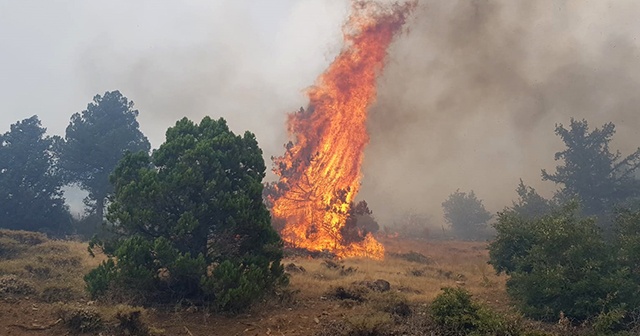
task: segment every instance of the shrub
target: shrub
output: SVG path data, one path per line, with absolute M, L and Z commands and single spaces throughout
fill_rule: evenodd
M 627 212 L 622 212 L 615 224 L 617 234 L 608 240 L 604 238 L 594 219 L 579 217 L 576 204 L 570 204 L 548 215 L 537 218 L 526 219 L 511 213 L 500 213 L 496 226 L 497 234 L 496 240 L 490 244 L 490 262 L 499 273 L 503 272 L 510 276 L 507 282 L 507 291 L 525 314 L 538 319 L 551 321 L 562 313 L 576 323 L 595 318 L 599 328 L 608 328 L 618 324 L 613 317 L 625 315 L 627 308 L 639 307 L 639 294 L 640 284 L 637 269 L 640 260 L 636 243 L 640 240 L 640 215 Z
M 262 201 L 262 181 L 265 169 L 263 158 L 254 136 L 248 132 L 238 137 L 230 131 L 223 119 L 215 121 L 207 117 L 198 125 L 184 118 L 167 131 L 167 139 L 151 157 L 144 153 L 125 155 L 112 176 L 115 192 L 106 217 L 113 223 L 114 238 L 107 241 L 94 241 L 89 248 L 101 248 L 109 258 L 85 277 L 87 288 L 92 297 L 110 295 L 143 304 L 190 302 L 236 313 L 286 282 L 282 264 L 282 242 L 271 225 L 269 212 Z
M 89 333 L 99 331 L 104 327 L 103 320 L 99 313 L 95 309 L 84 307 L 75 307 L 64 305 L 58 309 L 58 315 L 65 326 L 69 329 L 72 334 Z
M 26 250 L 26 246 L 25 246 L 14 239 L 7 237 L 0 237 L 0 259 L 10 259 L 14 258 Z
M 375 336 L 390 335 L 394 324 L 392 317 L 388 314 L 380 312 L 369 312 L 364 314 L 360 314 L 348 317 L 346 321 L 349 330 L 348 335 L 353 336 Z
M 14 240 L 21 244 L 28 245 L 38 245 L 48 241 L 47 236 L 44 234 L 39 232 L 35 232 L 19 230 L 10 230 L 0 229 L 0 237 L 5 238 L 9 238 Z
M 368 288 L 362 285 L 352 285 L 348 287 L 338 286 L 329 290 L 327 294 L 328 297 L 339 300 L 351 300 L 357 302 L 363 302 L 367 300 L 367 296 L 370 292 Z
M 96 298 L 105 294 L 109 288 L 111 283 L 115 282 L 115 280 L 117 273 L 115 266 L 115 263 L 113 259 L 108 259 L 100 264 L 97 268 L 88 273 L 84 278 L 87 288 L 87 290 L 92 298 Z
M 471 294 L 467 291 L 461 288 L 454 288 L 446 287 L 434 300 L 431 306 L 431 311 L 435 322 L 441 327 L 453 335 L 464 335 L 471 331 L 479 330 L 480 325 L 480 318 L 479 314 L 480 306 L 472 300 Z
M 0 296 L 4 296 L 19 295 L 19 296 L 26 295 L 30 295 L 36 293 L 35 288 L 29 283 L 19 278 L 15 275 L 6 275 L 0 277 Z
M 408 301 L 406 297 L 400 293 L 393 291 L 388 291 L 383 293 L 373 292 L 369 295 L 369 299 L 374 309 L 379 311 L 388 313 L 395 317 L 400 318 L 406 318 L 412 314 L 412 309 L 409 305 Z
M 443 293 L 439 294 L 434 300 L 431 306 L 431 315 L 440 332 L 445 335 L 497 335 L 511 336 L 522 335 L 522 330 L 519 321 L 496 313 L 473 300 L 471 294 L 463 288 L 452 288 L 448 287 L 443 289 Z
M 429 264 L 433 264 L 433 261 L 428 257 L 418 252 L 412 251 L 407 252 L 409 253 L 393 253 L 393 252 L 388 254 L 389 256 L 405 260 L 411 262 L 428 265 Z
M 145 336 L 149 335 L 151 328 L 147 325 L 144 309 L 137 307 L 133 307 L 125 305 L 117 305 L 115 308 L 115 312 L 111 319 L 115 320 L 114 330 L 119 335 L 126 335 Z
M 447 223 L 451 225 L 453 232 L 457 238 L 469 240 L 481 240 L 489 237 L 490 233 L 487 229 L 487 223 L 492 217 L 491 213 L 486 210 L 481 200 L 476 197 L 474 190 L 468 193 L 457 190 L 453 193 L 442 203 L 444 214 L 444 218 Z
M 272 286 L 267 281 L 268 277 L 266 268 L 256 264 L 245 265 L 232 263 L 231 261 L 227 260 L 214 269 L 212 277 L 203 278 L 204 291 L 206 295 L 217 298 L 215 304 L 218 309 L 233 312 L 239 312 L 264 295 L 264 289 Z
M 69 302 L 76 299 L 81 296 L 71 287 L 66 287 L 50 286 L 43 289 L 43 290 L 40 296 L 41 300 L 48 303 L 59 302 Z

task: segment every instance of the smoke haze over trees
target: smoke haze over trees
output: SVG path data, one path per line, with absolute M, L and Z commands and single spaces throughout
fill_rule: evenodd
M 640 141 L 636 130 L 640 125 L 639 103 L 640 71 L 638 62 L 640 25 L 636 17 L 640 4 L 631 0 L 588 2 L 543 0 L 534 2 L 498 0 L 466 1 L 420 1 L 408 32 L 399 38 L 389 52 L 390 61 L 380 80 L 378 105 L 371 111 L 369 125 L 371 141 L 365 154 L 364 177 L 360 197 L 367 200 L 381 226 L 388 225 L 409 211 L 432 214 L 434 228 L 442 227 L 440 203 L 456 188 L 479 191 L 488 210 L 494 212 L 516 197 L 514 190 L 520 178 L 547 199 L 554 193 L 554 185 L 540 180 L 540 169 L 554 169 L 553 153 L 563 149 L 562 140 L 552 135 L 554 124 L 584 118 L 594 126 L 613 121 L 618 127 L 612 147 L 631 154 Z M 282 153 L 282 143 L 286 143 L 285 114 L 307 104 L 302 90 L 310 84 L 339 51 L 340 27 L 347 14 L 348 2 L 317 0 L 303 1 L 285 0 L 277 2 L 205 1 L 156 6 L 147 1 L 132 3 L 117 0 L 100 5 L 76 2 L 64 7 L 51 3 L 7 2 L 1 12 L 0 30 L 16 32 L 3 40 L 6 52 L 0 55 L 0 71 L 10 78 L 0 89 L 1 129 L 7 130 L 10 124 L 37 114 L 51 134 L 62 134 L 69 120 L 59 116 L 78 111 L 94 93 L 119 88 L 134 100 L 143 113 L 138 121 L 154 147 L 160 143 L 167 127 L 183 116 L 199 120 L 206 114 L 226 117 L 231 129 L 252 129 L 263 148 L 265 159 Z M 123 3 L 129 7 L 125 14 L 121 10 Z M 66 36 L 61 42 L 51 36 Z
M 555 189 L 552 183 L 540 181 L 540 169 L 556 167 L 552 154 L 563 149 L 563 143 L 551 133 L 556 123 L 568 124 L 571 118 L 588 120 L 593 126 L 613 122 L 618 128 L 612 147 L 624 153 L 632 153 L 640 143 L 640 116 L 638 112 L 640 83 L 639 42 L 637 38 L 640 28 L 634 14 L 640 10 L 640 4 L 633 1 L 503 1 L 421 1 L 409 32 L 390 49 L 391 60 L 380 81 L 378 104 L 371 112 L 369 123 L 371 142 L 365 154 L 363 186 L 360 195 L 367 200 L 382 224 L 408 210 L 438 213 L 441 201 L 455 188 L 480 191 L 488 210 L 497 211 L 515 197 L 514 189 L 520 178 L 548 199 Z M 389 190 L 394 190 L 393 197 L 387 197 Z
M 0 228 L 7 228 L 19 230 L 38 230 L 48 232 L 55 235 L 63 235 L 70 232 L 71 217 L 65 204 L 61 189 L 64 183 L 60 170 L 56 167 L 55 150 L 56 144 L 61 139 L 45 136 L 46 128 L 42 127 L 41 123 L 37 116 L 32 117 L 18 122 L 12 125 L 10 131 L 0 135 Z
M 96 219 L 94 225 L 98 225 L 102 223 L 106 199 L 113 191 L 113 186 L 109 181 L 109 177 L 122 157 L 127 152 L 141 152 L 148 153 L 151 145 L 145 135 L 140 132 L 137 120 L 139 111 L 135 110 L 133 101 L 129 100 L 118 91 L 112 91 L 94 97 L 93 102 L 89 103 L 86 110 L 72 115 L 64 140 L 61 145 L 59 166 L 66 176 L 69 183 L 76 184 L 89 193 L 85 200 L 85 204 L 89 207 L 89 214 L 94 214 Z

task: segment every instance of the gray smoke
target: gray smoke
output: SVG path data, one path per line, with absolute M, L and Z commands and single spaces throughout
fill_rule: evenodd
M 555 170 L 554 153 L 564 148 L 554 133 L 555 123 L 568 124 L 570 117 L 587 119 L 593 128 L 611 120 L 618 127 L 612 148 L 628 153 L 640 145 L 640 112 L 640 50 L 636 37 L 640 36 L 640 25 L 633 14 L 640 11 L 640 3 L 633 1 L 571 1 L 547 0 L 535 1 L 463 0 L 457 1 L 421 1 L 407 34 L 397 40 L 391 49 L 389 63 L 380 79 L 377 105 L 370 111 L 369 126 L 371 142 L 366 151 L 363 183 L 360 198 L 367 200 L 379 220 L 386 225 L 405 212 L 429 213 L 439 228 L 442 215 L 441 204 L 448 195 L 458 189 L 475 191 L 491 212 L 500 210 L 515 198 L 515 189 L 520 178 L 549 197 L 556 186 L 540 179 L 540 169 Z
M 553 133 L 555 123 L 568 123 L 570 117 L 587 118 L 593 127 L 612 120 L 619 127 L 613 147 L 627 153 L 639 145 L 640 55 L 637 38 L 640 34 L 640 3 L 634 0 L 421 0 L 407 34 L 398 38 L 390 50 L 389 63 L 379 81 L 378 103 L 370 113 L 371 144 L 367 148 L 361 197 L 366 200 L 383 225 L 409 211 L 431 214 L 435 220 L 441 219 L 441 202 L 455 189 L 474 190 L 492 212 L 513 200 L 519 177 L 549 195 L 555 186 L 540 181 L 540 168 L 554 170 L 553 154 L 563 146 Z M 341 26 L 348 14 L 350 0 L 213 1 L 163 2 L 149 0 L 94 3 L 66 0 L 57 2 L 6 2 L 0 30 L 9 31 L 0 58 L 0 71 L 8 79 L 0 83 L 0 121 L 4 133 L 13 122 L 38 114 L 51 134 L 63 134 L 72 113 L 82 111 L 95 94 L 117 89 L 133 100 L 140 111 L 140 126 L 156 148 L 163 140 L 166 128 L 185 116 L 197 121 L 206 115 L 226 118 L 234 132 L 254 131 L 266 157 L 282 154 L 286 138 L 286 114 L 308 104 L 304 92 L 338 53 L 342 43 Z
M 94 40 L 81 54 L 78 71 L 87 85 L 87 97 L 107 89 L 119 89 L 134 101 L 139 110 L 141 127 L 155 148 L 163 142 L 165 130 L 184 116 L 196 121 L 207 115 L 215 118 L 224 117 L 235 132 L 242 134 L 246 129 L 255 132 L 270 167 L 270 156 L 282 154 L 287 138 L 285 123 L 287 113 L 306 105 L 305 88 L 313 84 L 315 78 L 327 65 L 330 60 L 320 49 L 329 53 L 341 45 L 340 24 L 348 7 L 337 1 L 327 2 L 316 0 L 301 3 L 289 0 L 260 4 L 249 1 L 199 2 L 197 6 L 186 4 L 163 6 L 160 12 L 172 19 L 170 11 L 179 12 L 167 25 L 176 26 L 176 31 L 164 36 L 153 35 L 155 40 L 145 41 L 130 37 L 139 29 L 148 30 L 156 28 L 166 34 L 162 18 L 155 18 L 142 28 L 130 27 L 109 32 L 107 38 Z M 145 12 L 140 8 L 139 15 Z

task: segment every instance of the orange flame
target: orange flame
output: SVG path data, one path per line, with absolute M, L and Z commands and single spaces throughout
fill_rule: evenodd
M 274 171 L 280 178 L 269 198 L 274 219 L 285 223 L 280 231 L 283 240 L 291 245 L 315 251 L 329 250 L 339 257 L 363 256 L 382 260 L 385 248 L 369 233 L 355 241 L 345 241 L 342 231 L 348 219 L 350 207 L 359 189 L 364 148 L 370 139 L 366 130 L 367 110 L 376 99 L 376 80 L 384 65 L 388 47 L 394 36 L 402 27 L 415 2 L 387 7 L 368 1 L 353 2 L 353 12 L 343 29 L 345 47 L 329 67 L 317 80 L 316 84 L 307 91 L 310 102 L 308 109 L 288 115 L 288 131 L 295 141 L 288 144 L 284 155 L 274 159 L 275 166 Z

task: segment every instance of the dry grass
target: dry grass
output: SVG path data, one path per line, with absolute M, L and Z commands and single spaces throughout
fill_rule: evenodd
M 44 302 L 70 301 L 86 298 L 85 286 L 82 276 L 101 262 L 101 257 L 92 258 L 88 255 L 86 243 L 72 241 L 52 240 L 48 239 L 42 234 L 32 232 L 0 230 L 0 250 L 11 250 L 11 252 L 3 255 L 0 259 L 0 275 L 14 275 L 32 285 L 39 296 Z
M 420 253 L 433 262 L 428 264 L 407 261 L 398 257 L 387 257 L 382 261 L 366 259 L 348 259 L 341 262 L 346 268 L 352 267 L 358 270 L 350 275 L 341 275 L 339 270 L 326 268 L 320 260 L 299 258 L 284 261 L 287 263 L 292 262 L 304 268 L 307 272 L 293 275 L 291 281 L 292 288 L 300 291 L 301 299 L 315 299 L 323 297 L 331 288 L 348 286 L 353 283 L 383 279 L 389 282 L 392 290 L 405 294 L 411 303 L 428 303 L 439 293 L 441 288 L 447 286 L 464 286 L 480 300 L 492 305 L 507 309 L 508 300 L 505 291 L 505 277 L 496 275 L 491 266 L 487 264 L 488 256 L 485 243 L 444 241 L 414 241 L 387 239 L 383 241 L 388 254 L 401 254 L 412 252 Z
M 34 304 L 40 316 L 25 316 L 22 324 L 29 325 L 34 319 L 52 321 L 63 318 L 66 327 L 91 328 L 93 312 L 99 316 L 106 330 L 126 329 L 137 330 L 141 334 L 185 334 L 187 329 L 194 334 L 208 334 L 212 327 L 221 335 L 243 334 L 247 332 L 292 335 L 312 335 L 333 321 L 337 327 L 346 325 L 355 330 L 383 330 L 391 320 L 398 327 L 396 319 L 407 314 L 405 310 L 425 306 L 446 286 L 464 286 L 479 300 L 508 310 L 504 277 L 497 277 L 488 262 L 486 244 L 448 241 L 437 242 L 383 239 L 388 255 L 383 261 L 364 259 L 347 259 L 328 266 L 323 259 L 296 258 L 284 260 L 285 265 L 291 263 L 303 267 L 305 271 L 292 272 L 290 286 L 284 290 L 279 301 L 275 306 L 268 302 L 255 307 L 249 315 L 230 318 L 188 309 L 174 312 L 115 305 L 108 302 L 91 303 L 86 295 L 83 276 L 105 259 L 104 255 L 89 256 L 86 243 L 72 241 L 50 240 L 41 234 L 0 230 L 0 276 L 13 276 L 24 281 L 35 290 L 31 294 L 11 303 L 0 300 L 0 313 L 13 314 L 19 309 L 34 312 Z M 378 279 L 388 281 L 392 289 L 388 292 L 364 291 L 365 298 L 362 302 L 330 299 L 329 294 L 339 286 L 348 290 L 374 282 Z M 414 314 L 403 319 L 416 319 L 422 321 L 420 316 Z M 15 321 L 3 321 L 0 317 L 0 328 Z

